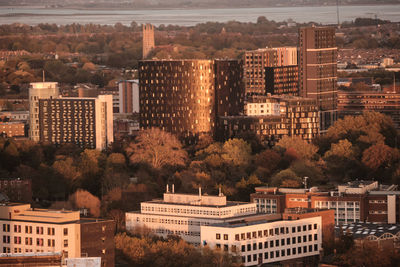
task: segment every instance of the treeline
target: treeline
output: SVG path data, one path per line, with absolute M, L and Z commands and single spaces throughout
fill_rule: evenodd
M 182 266 L 193 267 L 211 267 L 215 266 L 226 267 L 237 267 L 242 266 L 239 257 L 220 250 L 213 250 L 208 247 L 197 248 L 192 245 L 185 242 L 178 237 L 170 236 L 167 240 L 157 237 L 148 235 L 143 237 L 137 236 L 130 236 L 124 233 L 120 233 L 115 236 L 116 260 L 119 265 L 137 267 L 153 266 L 178 267 Z
M 307 186 L 321 186 L 325 188 L 334 188 L 337 184 L 358 179 L 374 179 L 382 183 L 400 183 L 400 165 L 399 138 L 390 118 L 378 113 L 367 113 L 362 116 L 341 119 L 322 136 L 310 144 L 298 138 L 283 138 L 272 149 L 264 147 L 255 136 L 248 135 L 221 143 L 215 142 L 208 136 L 202 136 L 195 146 L 183 147 L 174 135 L 156 129 L 142 130 L 136 138 L 114 143 L 107 151 L 85 150 L 70 144 L 58 146 L 24 141 L 17 142 L 11 139 L 0 139 L 0 172 L 2 177 L 32 178 L 34 199 L 47 206 L 57 201 L 68 201 L 71 195 L 79 189 L 86 190 L 101 200 L 101 212 L 106 215 L 113 211 L 115 216 L 120 216 L 121 212 L 138 208 L 140 200 L 150 199 L 161 195 L 165 188 L 166 183 L 175 184 L 176 192 L 196 192 L 200 185 L 208 194 L 217 194 L 219 186 L 229 199 L 247 201 L 255 186 L 265 185 L 291 187 L 302 187 L 303 177 L 309 177 Z M 133 196 L 132 201 L 126 201 Z

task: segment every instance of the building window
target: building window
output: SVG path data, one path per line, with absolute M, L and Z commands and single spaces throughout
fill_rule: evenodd
M 258 246 L 258 249 L 262 249 L 263 248 L 262 243 L 261 241 Z
M 43 227 L 36 227 L 36 233 L 39 234 L 43 234 Z
M 317 229 L 317 224 L 314 224 L 314 229 Z
M 216 235 L 216 239 L 219 240 L 221 239 L 221 236 L 218 232 Z
M 228 240 L 228 234 L 224 234 L 224 240 Z
M 63 243 L 64 248 L 65 247 L 68 247 L 68 241 L 66 238 Z
M 247 251 L 251 251 L 251 244 L 248 244 L 247 247 Z
M 314 234 L 314 240 L 318 240 L 318 235 L 316 234 Z
M 256 250 L 257 248 L 257 244 L 255 243 L 253 243 L 253 250 Z
M 251 262 L 251 255 L 248 255 L 247 258 L 247 262 Z
M 43 239 L 41 238 L 37 238 L 37 244 L 36 242 L 37 246 L 43 246 Z
M 67 236 L 68 234 L 68 228 L 64 228 L 63 230 L 64 236 Z
M 265 249 L 268 248 L 268 241 L 265 241 L 264 243 L 264 247 Z
M 245 252 L 245 245 L 242 245 L 241 247 L 241 251 L 244 252 Z
M 3 232 L 10 232 L 10 225 L 8 224 L 3 224 Z
M 55 235 L 55 229 L 53 228 L 47 228 L 48 230 L 48 235 Z

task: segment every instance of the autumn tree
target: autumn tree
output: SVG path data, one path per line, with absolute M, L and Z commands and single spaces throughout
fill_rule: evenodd
M 246 166 L 248 165 L 251 158 L 251 148 L 249 144 L 242 139 L 238 139 L 234 138 L 236 139 L 231 139 L 225 142 L 222 147 L 223 152 L 222 157 L 225 162 L 232 165 L 239 166 Z
M 330 150 L 326 152 L 324 156 L 325 158 L 334 157 L 339 157 L 349 159 L 351 160 L 356 159 L 358 152 L 357 154 L 356 148 L 354 148 L 351 142 L 350 143 L 347 139 L 343 139 L 336 143 L 332 143 L 331 148 Z
M 377 144 L 382 142 L 392 147 L 396 144 L 397 133 L 391 118 L 383 114 L 376 112 L 365 112 L 360 116 L 347 116 L 343 119 L 340 119 L 335 122 L 333 126 L 328 129 L 326 136 L 332 143 L 336 143 L 340 140 L 346 139 L 354 145 L 356 145 L 362 150 L 363 150 L 371 145 Z
M 135 164 L 140 163 L 146 163 L 156 169 L 159 169 L 167 165 L 174 166 L 184 166 L 187 159 L 187 153 L 182 148 L 182 146 L 178 139 L 173 135 L 157 128 L 151 128 L 140 132 L 135 141 L 131 142 L 126 149 L 127 154 L 131 163 Z
M 288 184 L 292 185 L 299 184 L 299 186 L 302 182 L 301 178 L 293 171 L 289 169 L 285 169 L 287 170 L 283 170 L 274 175 L 271 179 L 271 184 L 274 186 L 283 186 L 283 184 L 289 185 Z
M 213 267 L 217 266 L 222 267 L 237 267 L 241 266 L 237 257 L 220 250 L 214 250 L 208 247 L 202 248 L 196 248 L 192 245 L 176 237 L 171 237 L 166 240 L 156 238 L 146 237 L 142 238 L 138 237 L 131 237 L 124 233 L 115 235 L 115 246 L 117 253 L 117 263 L 122 258 L 128 261 L 130 266 L 155 266 L 178 267 L 182 266 L 193 267 Z
M 100 215 L 100 200 L 89 192 L 81 189 L 78 189 L 75 193 L 70 196 L 70 202 L 77 208 L 87 208 L 90 210 L 90 214 L 91 214 L 95 217 L 99 217 Z
M 312 159 L 316 154 L 319 148 L 312 144 L 311 144 L 304 140 L 300 137 L 294 136 L 291 137 L 287 136 L 283 136 L 281 140 L 280 139 L 276 145 L 276 146 L 281 147 L 287 150 L 289 149 L 293 149 L 300 158 L 305 159 Z
M 370 147 L 363 152 L 362 162 L 369 168 L 373 170 L 377 170 L 378 168 L 389 167 L 394 163 L 399 161 L 400 157 L 400 154 L 398 149 L 392 148 L 384 144 L 377 144 Z

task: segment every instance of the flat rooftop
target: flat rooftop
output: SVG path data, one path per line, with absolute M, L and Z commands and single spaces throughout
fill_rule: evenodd
M 235 218 L 234 220 L 221 223 L 216 223 L 208 226 L 215 227 L 232 228 L 236 228 L 245 226 L 258 225 L 272 222 L 281 221 L 288 221 L 282 219 L 282 215 L 280 214 L 254 214 L 256 215 L 251 215 L 239 217 Z
M 164 205 L 178 205 L 182 206 L 201 207 L 213 207 L 217 208 L 228 207 L 238 206 L 239 205 L 253 204 L 255 203 L 249 202 L 230 201 L 226 201 L 226 205 L 207 205 L 205 204 L 199 205 L 187 203 L 168 202 L 163 200 L 164 199 L 153 199 L 155 200 L 146 201 L 142 203 L 150 203 Z
M 344 186 L 353 188 L 357 188 L 370 185 L 376 182 L 377 181 L 367 180 L 368 181 L 360 180 L 357 180 L 349 182 L 347 184 L 343 184 L 339 186 Z
M 393 235 L 400 234 L 400 224 L 391 224 L 369 223 L 352 223 L 350 224 L 344 224 L 340 226 L 335 226 L 335 234 L 338 236 L 341 232 L 345 233 L 347 232 L 353 235 L 354 239 L 361 238 L 365 238 L 372 235 L 378 237 L 378 238 L 384 234 L 389 233 Z

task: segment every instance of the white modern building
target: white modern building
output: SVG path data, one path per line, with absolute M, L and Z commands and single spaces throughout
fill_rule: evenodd
M 225 196 L 221 193 L 217 196 L 202 195 L 200 187 L 198 195 L 194 194 L 175 194 L 173 190 L 169 191 L 167 186 L 167 190 L 162 199 L 158 199 L 141 203 L 141 212 L 126 212 L 126 227 L 129 232 L 138 227 L 145 227 L 151 229 L 155 234 L 165 237 L 169 235 L 179 235 L 183 240 L 196 245 L 200 245 L 200 227 L 204 225 L 209 225 L 217 223 L 222 223 L 237 220 L 242 217 L 257 217 L 256 210 L 256 203 L 236 202 L 227 201 Z
M 245 115 L 250 116 L 264 116 L 262 115 L 280 116 L 281 114 L 281 107 L 279 99 L 275 98 L 270 98 L 265 97 L 261 98 L 253 98 L 253 101 L 245 104 Z
M 207 245 L 211 247 L 223 250 L 241 256 L 244 266 L 253 266 L 261 264 L 284 261 L 319 255 L 322 243 L 322 218 L 319 216 L 309 218 L 294 220 L 285 220 L 277 219 L 256 221 L 250 222 L 242 220 L 235 222 L 228 222 L 217 224 L 201 226 L 201 239 L 202 245 Z

